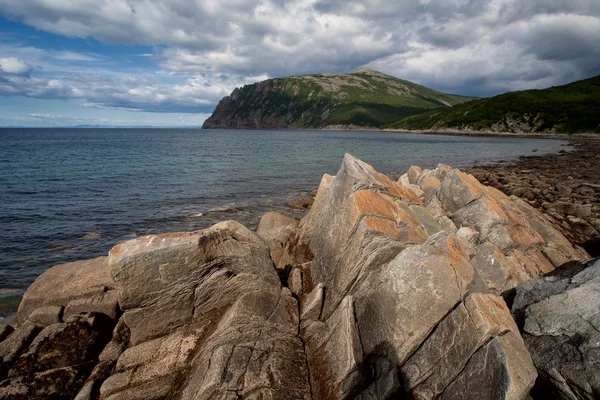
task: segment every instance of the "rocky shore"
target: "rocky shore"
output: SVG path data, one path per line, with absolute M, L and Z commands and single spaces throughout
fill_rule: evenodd
M 0 399 L 105 399 L 114 400 L 195 399 L 381 399 L 404 398 L 433 399 L 593 399 L 600 393 L 599 347 L 600 339 L 600 263 L 554 228 L 556 222 L 522 199 L 481 184 L 471 175 L 442 164 L 430 171 L 414 166 L 396 182 L 347 154 L 336 176 L 324 175 L 309 213 L 300 220 L 278 213 L 266 213 L 255 232 L 234 221 L 225 221 L 203 230 L 141 237 L 118 244 L 105 257 L 53 267 L 40 276 L 25 293 L 14 324 L 0 326 Z
M 571 241 L 582 245 L 595 256 L 600 256 L 600 137 L 589 136 L 582 138 L 570 137 L 570 144 L 576 149 L 572 151 L 561 150 L 560 154 L 522 157 L 515 163 L 472 167 L 469 172 L 484 184 L 499 189 L 505 194 L 518 196 L 553 219 L 557 228 Z

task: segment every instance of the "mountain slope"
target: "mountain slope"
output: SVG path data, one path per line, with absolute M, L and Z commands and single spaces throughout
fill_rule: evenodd
M 475 131 L 497 131 L 521 133 L 526 132 L 557 132 L 564 133 L 587 132 L 600 132 L 600 76 L 561 86 L 546 89 L 511 92 L 486 99 L 475 100 L 449 108 L 434 110 L 405 118 L 388 126 L 393 129 L 408 129 L 433 130 L 446 128 Z
M 328 74 L 296 76 L 272 79 L 235 89 L 231 95 L 222 99 L 212 115 L 204 124 L 203 128 L 253 129 L 296 128 L 320 128 L 334 125 L 374 127 L 381 127 L 408 116 L 439 107 L 447 107 L 467 101 L 471 99 L 466 97 L 444 94 L 425 87 L 371 70 L 365 69 L 346 74 Z

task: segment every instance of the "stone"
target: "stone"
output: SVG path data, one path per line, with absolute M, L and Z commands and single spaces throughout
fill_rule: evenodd
M 532 392 L 539 396 L 548 396 L 565 399 L 594 398 L 600 391 L 600 367 L 598 366 L 600 333 L 600 260 L 596 259 L 586 262 L 572 262 L 560 267 L 546 275 L 518 286 L 512 309 L 515 318 L 522 328 L 522 334 L 540 376 Z
M 49 269 L 39 276 L 25 293 L 18 309 L 17 320 L 19 324 L 23 324 L 35 310 L 41 307 L 54 306 L 66 307 L 69 301 L 87 298 L 93 295 L 100 294 L 114 289 L 114 283 L 110 275 L 107 256 L 94 259 L 75 262 L 57 266 Z M 95 310 L 82 310 L 86 312 Z
M 414 185 L 417 184 L 419 178 L 423 173 L 423 169 L 417 166 L 412 165 L 409 169 L 407 173 L 408 179 L 409 179 L 409 183 Z
M 428 235 L 432 235 L 441 231 L 445 228 L 438 222 L 430 211 L 426 208 L 422 206 L 417 205 L 413 205 L 409 208 L 415 216 L 419 221 L 421 225 Z
M 49 325 L 58 323 L 62 322 L 62 318 L 64 307 L 60 306 L 47 306 L 35 309 L 29 316 L 29 321 L 37 325 L 44 327 Z
M 318 284 L 306 297 L 306 298 L 302 305 L 300 317 L 303 320 L 311 319 L 312 320 L 318 320 L 321 314 L 322 310 L 323 302 L 324 298 L 325 288 L 323 284 Z
M 372 358 L 385 358 L 401 365 L 413 354 L 434 328 L 466 295 L 473 279 L 473 271 L 468 258 L 468 249 L 464 248 L 456 237 L 441 233 L 425 244 L 412 246 L 403 251 L 385 267 L 384 271 L 373 280 L 368 280 L 362 291 L 354 293 L 356 317 L 364 352 Z
M 291 270 L 288 279 L 288 286 L 293 294 L 297 296 L 301 296 L 304 292 L 303 291 L 303 284 L 302 269 L 297 267 Z
M 291 233 L 299 225 L 299 220 L 279 212 L 270 212 L 263 215 L 258 225 L 257 234 L 269 243 L 274 240 L 282 243 L 286 243 Z
M 125 242 L 113 248 L 109 254 L 109 264 L 119 292 L 119 301 L 125 322 L 131 328 L 131 341 L 134 345 L 149 339 L 164 335 L 190 323 L 194 319 L 201 318 L 203 312 L 209 313 L 227 307 L 236 301 L 240 290 L 258 290 L 265 285 L 276 287 L 280 286 L 279 278 L 271 260 L 266 242 L 255 233 L 235 221 L 225 221 L 205 230 L 187 233 L 176 233 L 144 237 Z M 158 314 L 162 315 L 160 319 L 154 318 Z
M 499 348 L 506 358 L 511 358 L 518 353 L 523 353 L 512 359 L 502 360 L 511 366 L 510 371 L 517 374 L 505 376 L 493 370 L 489 370 L 488 382 L 492 382 L 500 388 L 515 386 L 508 390 L 513 395 L 505 398 L 524 398 L 534 384 L 537 374 L 516 326 L 506 305 L 502 299 L 493 295 L 486 295 L 477 293 L 470 296 L 446 317 L 418 350 L 399 370 L 404 382 L 404 387 L 414 398 L 425 399 L 437 398 L 442 395 L 456 398 L 456 393 L 460 393 L 466 398 L 477 398 L 477 391 L 467 392 L 461 387 L 462 374 L 470 374 L 464 370 L 475 353 L 490 340 L 507 335 L 512 335 L 510 349 Z
M 60 368 L 68 367 L 95 360 L 109 340 L 112 329 L 110 320 L 101 314 L 90 314 L 82 318 L 72 319 L 65 323 L 59 323 L 47 326 L 33 340 L 26 353 L 22 354 L 11 370 L 11 376 L 27 376 L 33 373 Z
M 497 400 L 526 399 L 529 391 L 535 382 L 536 372 L 529 355 L 522 345 L 522 339 L 511 331 L 504 335 L 495 337 L 489 342 L 480 348 L 471 358 L 463 371 L 446 389 L 438 399 L 443 400 L 484 399 Z
M 102 313 L 116 321 L 119 317 L 121 312 L 119 307 L 118 298 L 118 292 L 114 290 L 98 293 L 82 298 L 71 300 L 66 306 L 64 310 L 64 319 L 68 318 L 71 316 L 86 312 Z
M 321 399 L 348 399 L 353 397 L 363 381 L 363 375 L 361 369 L 363 361 L 363 351 L 354 315 L 353 302 L 352 297 L 346 297 L 331 317 L 327 320 L 319 334 L 311 337 L 307 344 L 308 363 L 311 373 L 311 386 L 314 398 Z
M 499 295 L 515 287 L 517 283 L 523 279 L 519 273 L 521 271 L 515 271 L 516 263 L 508 259 L 497 247 L 487 241 L 475 247 L 475 256 L 470 260 L 473 267 L 485 284 L 486 293 L 487 292 Z
M 478 241 L 479 236 L 479 232 L 471 228 L 467 227 L 461 227 L 456 233 L 457 237 L 463 238 L 464 239 L 468 242 L 471 247 L 476 246 Z
M 100 388 L 101 399 L 162 399 L 168 395 L 191 400 L 222 398 L 233 395 L 274 399 L 288 397 L 301 399 L 310 397 L 307 363 L 302 341 L 298 338 L 299 324 L 299 307 L 290 290 L 282 286 L 269 254 L 267 241 L 234 221 L 227 221 L 201 231 L 147 237 L 123 243 L 111 250 L 109 263 L 120 292 L 120 303 L 124 311 L 122 320 L 130 333 L 128 348 L 118 357 L 114 374 L 104 380 Z M 111 360 L 121 347 L 110 349 L 110 343 L 100 357 Z
M 430 198 L 434 196 L 436 191 L 441 185 L 440 180 L 434 176 L 429 176 L 423 180 L 420 184 L 422 190 L 424 194 L 424 201 L 427 202 Z
M 12 367 L 22 352 L 27 349 L 28 346 L 42 329 L 41 327 L 29 322 L 17 327 L 5 340 L 0 343 L 0 381 L 7 376 L 9 371 Z
M 453 170 L 449 172 L 441 182 L 437 195 L 446 211 L 451 214 L 461 209 L 482 197 L 483 193 L 480 183 L 472 176 L 458 170 Z

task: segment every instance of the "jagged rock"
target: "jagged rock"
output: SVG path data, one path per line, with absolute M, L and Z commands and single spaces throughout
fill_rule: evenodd
M 402 367 L 400 372 L 404 380 L 404 389 L 418 399 L 449 398 L 476 399 L 485 398 L 479 390 L 469 386 L 473 377 L 467 366 L 471 361 L 476 367 L 485 367 L 485 363 L 494 364 L 491 368 L 483 368 L 476 379 L 489 385 L 493 384 L 498 392 L 488 398 L 511 399 L 524 398 L 534 384 L 537 374 L 516 326 L 503 300 L 495 296 L 477 293 L 470 296 L 446 317 L 419 349 Z M 489 349 L 482 350 L 489 358 L 483 357 L 484 364 L 477 360 L 480 356 L 472 356 L 492 339 L 500 339 Z M 505 340 L 504 336 L 511 336 Z
M 294 398 L 309 398 L 310 394 L 303 343 L 297 336 L 299 327 L 299 308 L 289 289 L 282 288 L 264 240 L 238 223 L 228 220 L 203 231 L 146 237 L 123 243 L 110 251 L 110 265 L 116 284 L 119 289 L 124 321 L 131 331 L 131 345 L 118 359 L 114 374 L 104 381 L 100 390 L 103 399 L 157 399 L 177 393 L 180 399 L 210 399 L 236 395 L 278 399 L 287 396 Z
M 101 295 L 114 289 L 114 283 L 109 273 L 107 256 L 91 260 L 79 261 L 50 268 L 37 278 L 25 293 L 18 309 L 17 322 L 22 325 L 37 308 L 50 306 L 60 306 L 65 307 L 72 301 L 89 298 L 95 295 Z M 92 312 L 96 311 L 103 312 L 93 308 L 80 307 L 78 311 Z
M 259 223 L 257 234 L 268 242 L 275 240 L 282 243 L 286 243 L 291 233 L 299 224 L 299 220 L 279 212 L 270 212 L 263 215 Z
M 55 267 L 43 274 L 25 295 L 18 313 L 21 324 L 0 343 L 0 378 L 11 375 L 0 383 L 0 398 L 22 399 L 66 396 L 80 400 L 155 400 L 169 398 L 187 400 L 242 398 L 335 400 L 399 398 L 407 391 L 420 398 L 524 399 L 536 376 L 531 360 L 503 301 L 492 294 L 509 296 L 514 285 L 553 270 L 559 261 L 584 258 L 588 255 L 568 242 L 544 216 L 520 200 L 480 184 L 475 178 L 442 164 L 430 171 L 414 167 L 397 182 L 347 154 L 337 175 L 323 177 L 312 208 L 299 224 L 276 214 L 262 219 L 259 235 L 230 220 L 203 230 L 143 237 L 116 245 L 105 258 Z M 517 290 L 515 315 L 524 327 L 526 344 L 533 350 L 542 381 L 560 376 L 562 393 L 578 391 L 582 397 L 596 390 L 595 366 L 584 364 L 596 356 L 597 313 L 596 276 L 580 269 L 559 288 L 542 297 Z
M 306 197 L 308 198 L 302 198 L 295 201 L 290 204 L 291 208 L 307 209 L 311 208 L 314 202 L 314 199 L 310 197 Z
M 85 380 L 96 364 L 98 355 L 108 340 L 111 324 L 111 320 L 104 315 L 91 313 L 74 317 L 65 323 L 58 323 L 46 326 L 33 340 L 26 351 L 13 364 L 10 370 L 8 379 L 0 383 L 0 398 L 23 399 L 74 398 Z M 39 332 L 39 328 L 33 330 L 29 332 Z
M 242 290 L 259 290 L 263 285 L 279 287 L 280 283 L 270 258 L 266 242 L 255 233 L 234 221 L 224 221 L 206 230 L 188 233 L 178 233 L 144 237 L 125 242 L 114 247 L 109 254 L 111 272 L 119 289 L 119 299 L 125 321 L 131 330 L 131 341 L 134 345 L 149 339 L 167 334 L 189 323 L 194 319 L 229 306 L 234 303 Z M 158 320 L 154 315 L 162 315 Z
M 476 292 L 506 294 L 517 284 L 552 270 L 554 266 L 544 251 L 560 248 L 567 258 L 584 258 L 586 253 L 570 245 L 531 207 L 520 204 L 496 190 L 482 185 L 473 177 L 443 165 L 435 169 L 419 172 L 413 167 L 412 182 L 432 185 L 424 204 L 410 188 L 411 182 L 407 173 L 397 184 L 355 158 L 346 155 L 337 176 L 323 178 L 315 206 L 291 235 L 285 257 L 307 267 L 302 271 L 305 295 L 300 297 L 302 310 L 317 310 L 316 304 L 324 303 L 317 321 L 314 312 L 301 314 L 301 334 L 306 342 L 313 390 L 314 399 L 337 399 L 353 397 L 364 399 L 392 398 L 400 395 L 401 387 L 396 371 L 414 356 L 441 321 L 449 321 L 447 315 L 471 293 L 467 303 L 486 310 L 483 315 L 502 320 L 491 324 L 495 328 L 465 328 L 464 339 L 455 347 L 446 372 L 433 369 L 427 379 L 438 387 L 436 397 L 464 396 L 471 380 L 483 386 L 466 398 L 485 398 L 487 392 L 492 398 L 511 399 L 524 398 L 535 379 L 535 371 L 503 300 Z M 354 321 L 364 357 L 362 366 L 355 360 L 356 367 L 338 368 L 336 356 L 311 344 L 317 338 L 332 336 L 333 316 L 337 316 L 346 298 L 352 298 Z M 312 378 L 313 365 L 318 369 L 318 376 L 328 376 L 329 387 Z M 337 346 L 338 354 L 354 354 L 347 343 L 345 350 Z M 540 218 L 535 227 L 528 223 L 529 215 Z M 315 302 L 311 289 L 318 287 L 319 301 Z M 484 379 L 495 379 L 496 392 L 493 385 L 483 383 Z M 324 295 L 320 295 L 321 287 L 327 288 Z
M 524 399 L 528 397 L 527 392 L 534 382 L 536 372 L 531 363 L 531 358 L 524 348 L 522 339 L 516 334 L 510 332 L 504 335 L 495 337 L 489 342 L 480 348 L 471 358 L 459 377 L 449 385 L 439 398 L 443 400 L 486 399 L 495 400 Z
M 600 260 L 596 259 L 585 263 L 571 262 L 538 279 L 519 285 L 512 309 L 513 314 L 522 327 L 523 337 L 540 375 L 533 392 L 539 398 L 582 399 L 596 398 L 600 392 L 600 367 L 598 363 L 600 352 L 598 345 L 600 341 Z
M 60 368 L 73 367 L 96 360 L 101 351 L 108 341 L 109 335 L 112 330 L 110 321 L 100 315 L 93 314 L 86 318 L 82 318 L 66 323 L 59 323 L 47 326 L 37 335 L 29 347 L 27 352 L 20 356 L 10 371 L 10 376 L 28 376 L 50 370 Z

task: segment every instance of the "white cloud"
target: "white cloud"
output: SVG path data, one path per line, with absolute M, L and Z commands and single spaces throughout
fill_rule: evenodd
M 13 57 L 6 58 L 0 58 L 0 73 L 19 75 L 27 75 L 31 71 L 31 67 L 25 62 L 17 58 Z

